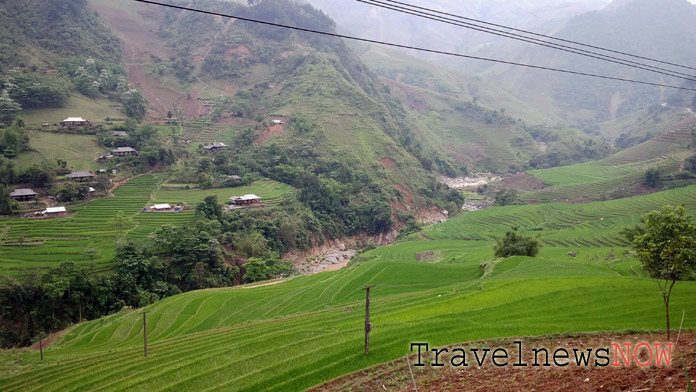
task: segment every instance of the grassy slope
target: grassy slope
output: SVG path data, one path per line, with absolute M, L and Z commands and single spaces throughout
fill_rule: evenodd
M 16 158 L 16 163 L 19 168 L 26 168 L 34 164 L 40 164 L 45 161 L 54 166 L 59 158 L 68 162 L 67 168 L 75 171 L 97 169 L 101 166 L 96 161 L 97 157 L 107 153 L 107 150 L 100 146 L 97 141 L 95 136 L 91 135 L 60 134 L 51 132 L 29 131 L 30 143 L 32 151 L 22 153 Z
M 142 316 L 137 312 L 127 312 L 78 325 L 65 334 L 57 345 L 46 351 L 46 361 L 40 362 L 36 353 L 23 350 L 5 353 L 1 360 L 7 365 L 0 387 L 5 390 L 241 390 L 298 390 L 367 366 L 403 356 L 410 342 L 428 342 L 437 345 L 487 338 L 587 331 L 663 328 L 663 306 L 653 280 L 642 278 L 636 260 L 618 255 L 616 262 L 566 255 L 567 248 L 545 245 L 537 259 L 517 257 L 491 263 L 491 235 L 500 235 L 510 224 L 543 228 L 542 239 L 583 244 L 583 251 L 605 255 L 620 242 L 616 230 L 637 220 L 639 214 L 662 205 L 684 203 L 693 214 L 696 207 L 693 187 L 636 198 L 578 206 L 553 205 L 498 208 L 469 214 L 425 231 L 430 239 L 403 243 L 373 251 L 375 259 L 340 271 L 295 278 L 275 285 L 251 289 L 237 288 L 200 291 L 169 298 L 148 307 L 149 358 L 142 358 Z M 364 292 L 359 289 L 367 284 L 378 284 L 372 291 L 372 326 L 370 357 L 362 355 Z M 673 295 L 673 309 L 696 307 L 696 283 L 679 283 Z M 416 262 L 414 255 L 431 250 L 438 251 L 431 263 Z M 685 320 L 685 328 L 696 327 L 693 321 Z
M 87 248 L 98 249 L 98 255 L 94 262 L 95 270 L 110 269 L 115 250 L 115 240 L 119 233 L 108 224 L 118 211 L 124 211 L 127 216 L 133 217 L 135 225 L 129 233 L 127 238 L 136 241 L 145 241 L 148 234 L 165 224 L 181 225 L 193 219 L 192 208 L 180 213 L 142 213 L 142 208 L 156 202 L 177 202 L 184 201 L 192 205 L 209 195 L 216 194 L 221 198 L 239 194 L 256 193 L 269 204 L 277 203 L 283 196 L 292 192 L 292 187 L 269 181 L 261 181 L 249 186 L 216 190 L 159 190 L 162 179 L 158 176 L 146 175 L 131 180 L 114 191 L 115 197 L 92 201 L 82 205 L 68 208 L 73 214 L 64 218 L 44 219 L 38 220 L 17 218 L 0 220 L 0 227 L 9 226 L 10 230 L 6 243 L 0 246 L 0 275 L 25 275 L 35 271 L 55 267 L 61 262 L 70 260 L 82 266 L 89 267 L 91 262 L 85 252 Z M 25 234 L 25 245 L 20 247 L 17 241 L 20 233 Z
M 67 100 L 65 107 L 59 108 L 33 109 L 24 109 L 18 114 L 18 118 L 22 118 L 30 126 L 39 126 L 44 123 L 55 124 L 60 122 L 67 117 L 76 116 L 82 117 L 94 122 L 100 122 L 107 118 L 123 118 L 126 116 L 115 108 L 120 105 L 104 98 L 96 99 L 88 98 L 77 93 L 73 93 Z

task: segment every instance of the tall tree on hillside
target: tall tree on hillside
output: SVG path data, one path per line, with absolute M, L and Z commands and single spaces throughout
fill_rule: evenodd
M 686 278 L 696 270 L 696 225 L 686 216 L 684 207 L 665 206 L 661 211 L 652 211 L 643 218 L 643 224 L 627 232 L 633 234 L 632 243 L 643 268 L 651 278 L 655 278 L 664 301 L 666 315 L 667 339 L 670 340 L 669 304 L 671 292 L 677 281 Z

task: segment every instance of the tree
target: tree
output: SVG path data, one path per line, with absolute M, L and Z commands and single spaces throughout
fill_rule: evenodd
M 507 190 L 501 190 L 496 193 L 494 203 L 495 206 L 503 206 L 514 205 L 519 204 L 519 195 L 517 190 L 513 189 L 509 189 Z
M 661 211 L 653 211 L 647 214 L 642 220 L 642 226 L 633 230 L 635 234 L 632 240 L 633 247 L 644 269 L 648 275 L 656 280 L 665 305 L 667 333 L 667 339 L 670 340 L 669 304 L 671 292 L 677 281 L 687 277 L 696 270 L 696 225 L 686 216 L 684 207 L 665 206 Z
M 128 230 L 133 224 L 133 220 L 130 216 L 126 216 L 123 211 L 118 211 L 116 215 L 110 220 L 110 224 L 118 231 L 120 238 L 123 238 L 123 234 L 124 230 Z
M 68 202 L 76 201 L 83 199 L 87 196 L 88 192 L 88 187 L 71 181 L 66 181 L 59 187 L 55 190 L 55 195 L 59 201 Z
M 100 192 L 104 192 L 109 189 L 111 185 L 111 181 L 107 174 L 99 174 L 96 178 L 96 182 L 95 186 L 96 190 Z
M 259 258 L 251 257 L 244 265 L 246 271 L 243 278 L 247 282 L 255 282 L 268 279 L 270 271 L 270 268 L 263 259 Z
M 660 184 L 661 180 L 661 174 L 659 169 L 657 168 L 650 168 L 645 172 L 644 183 L 645 185 L 649 187 L 654 188 L 658 186 Z
M 7 90 L 3 90 L 0 94 L 0 125 L 10 125 L 14 119 L 17 113 L 22 109 L 21 105 L 11 98 Z
M 203 202 L 197 203 L 195 210 L 196 215 L 205 217 L 207 219 L 218 220 L 222 220 L 222 209 L 218 202 L 217 195 L 211 195 L 205 197 Z
M 534 238 L 525 236 L 518 233 L 518 227 L 514 227 L 507 232 L 504 238 L 500 239 L 496 238 L 496 244 L 494 248 L 496 257 L 508 257 L 516 255 L 534 257 L 538 254 L 538 241 Z
M 10 197 L 10 190 L 4 186 L 5 185 L 0 184 L 0 215 L 8 215 L 13 213 L 18 210 L 18 203 Z

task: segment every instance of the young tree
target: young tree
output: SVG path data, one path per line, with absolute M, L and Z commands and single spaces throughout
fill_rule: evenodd
M 112 218 L 110 222 L 113 227 L 118 231 L 119 236 L 122 240 L 124 230 L 128 230 L 133 224 L 133 220 L 130 216 L 126 216 L 123 211 L 118 211 L 116 215 Z
M 664 302 L 666 315 L 667 339 L 670 340 L 669 304 L 671 292 L 677 281 L 687 277 L 696 270 L 696 225 L 686 216 L 684 207 L 665 206 L 661 211 L 652 211 L 643 218 L 643 226 L 633 230 L 637 233 L 631 241 L 644 270 L 648 275 L 656 280 Z

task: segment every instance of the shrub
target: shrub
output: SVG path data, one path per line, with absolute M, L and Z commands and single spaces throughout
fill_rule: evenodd
M 500 239 L 496 238 L 496 244 L 494 248 L 496 257 L 524 256 L 535 257 L 538 253 L 538 241 L 534 238 L 522 235 L 518 233 L 518 227 L 514 227 L 506 233 L 504 238 Z

